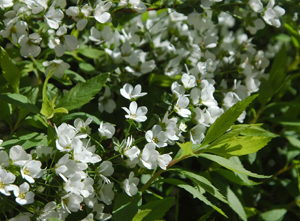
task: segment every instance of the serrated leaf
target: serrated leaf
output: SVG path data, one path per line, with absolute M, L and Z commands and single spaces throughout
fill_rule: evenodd
M 243 100 L 238 102 L 230 108 L 218 118 L 217 119 L 211 126 L 208 131 L 202 145 L 205 145 L 210 143 L 215 140 L 226 132 L 238 118 L 246 108 L 258 95 L 253 95 Z
M 2 93 L 4 94 L 0 94 L 0 100 L 2 100 L 6 102 L 17 106 L 23 109 L 28 110 L 28 111 L 36 114 L 39 113 L 39 109 L 33 104 L 30 101 L 26 96 L 20 94 L 12 93 Z
M 141 206 L 139 209 L 144 210 L 150 210 L 149 214 L 143 218 L 143 221 L 149 221 L 161 219 L 165 214 L 172 206 L 175 200 L 175 198 L 173 197 L 169 197 L 159 200 L 153 201 Z
M 244 209 L 243 206 L 238 198 L 232 190 L 227 185 L 227 200 L 228 198 L 229 205 L 239 216 L 242 220 L 247 221 L 247 217 Z
M 183 181 L 177 179 L 171 178 L 166 178 L 156 181 L 155 183 L 159 182 L 168 183 L 176 186 L 181 188 L 185 190 L 191 194 L 192 194 L 194 198 L 198 198 L 199 200 L 203 202 L 207 205 L 210 206 L 218 212 L 227 218 L 228 218 L 224 212 L 219 208 L 211 203 L 199 190 L 194 187 L 189 185 Z
M 80 83 L 75 86 L 69 91 L 66 94 L 60 101 L 57 106 L 58 107 L 63 107 L 67 109 L 69 111 L 77 108 L 82 106 L 87 103 L 94 98 L 95 95 L 100 91 L 102 87 L 106 82 L 109 75 L 110 74 L 106 73 L 97 76 L 90 79 L 86 82 L 84 83 Z
M 234 162 L 222 157 L 215 155 L 208 154 L 202 153 L 200 154 L 198 154 L 198 156 L 203 157 L 210 160 L 215 162 L 220 165 L 230 170 L 240 173 L 245 174 L 245 175 L 257 178 L 269 178 L 272 176 L 269 176 L 259 175 L 251 172 L 245 169 L 240 165 L 235 163 Z
M 19 87 L 21 75 L 18 68 L 17 67 L 12 61 L 11 59 L 5 50 L 5 49 L 0 46 L 0 64 L 2 71 L 3 75 L 6 80 L 13 88 L 15 93 L 19 93 Z
M 206 191 L 221 201 L 227 204 L 228 204 L 227 200 L 225 198 L 213 184 L 208 180 L 204 177 L 202 176 L 189 171 L 184 170 L 179 168 L 170 168 L 172 169 L 168 169 L 168 171 L 176 171 L 180 173 L 193 181 L 199 185 Z

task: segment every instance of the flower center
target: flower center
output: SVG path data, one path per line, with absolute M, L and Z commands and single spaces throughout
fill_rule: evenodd
M 26 175 L 30 175 L 30 173 L 29 169 L 25 168 L 24 170 L 23 168 L 23 173 Z
M 25 199 L 26 193 L 20 193 L 18 197 L 22 199 Z
M 2 182 L 0 182 L 0 189 L 4 189 L 6 185 Z

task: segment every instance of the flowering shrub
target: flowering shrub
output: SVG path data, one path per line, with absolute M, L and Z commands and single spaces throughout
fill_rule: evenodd
M 293 211 L 294 205 L 299 205 L 297 183 L 300 148 L 297 131 L 299 131 L 297 94 L 293 80 L 298 76 L 300 34 L 297 13 L 291 14 L 298 3 L 254 0 L 244 1 L 227 0 L 175 1 L 152 1 L 128 0 L 112 1 L 20 0 L 0 0 L 0 44 L 0 66 L 2 70 L 0 88 L 0 129 L 1 139 L 0 164 L 1 220 L 147 220 L 165 219 L 170 220 L 205 220 L 210 217 L 246 220 L 251 217 L 267 220 L 279 220 L 286 216 L 292 218 L 299 217 L 300 213 Z M 278 175 L 290 169 L 293 174 L 289 178 L 280 181 L 282 186 L 296 185 L 296 194 L 292 193 L 292 204 L 285 205 L 287 198 L 277 207 L 264 204 L 269 186 L 274 186 Z M 287 164 L 278 172 L 262 170 L 264 153 L 269 153 L 272 138 L 284 147 L 281 151 L 288 159 Z M 287 33 L 282 32 L 281 18 L 286 16 L 284 25 Z M 268 144 L 268 149 L 257 152 Z M 191 207 L 185 208 L 186 199 Z M 258 178 L 254 182 L 249 177 Z

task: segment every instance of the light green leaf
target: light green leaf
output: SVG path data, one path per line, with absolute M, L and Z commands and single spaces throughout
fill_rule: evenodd
M 175 197 L 169 197 L 159 200 L 153 201 L 141 206 L 139 209 L 144 210 L 150 210 L 150 212 L 141 220 L 146 221 L 150 221 L 157 220 L 163 218 L 163 217 L 168 210 L 172 207 L 175 200 Z
M 30 133 L 24 135 L 13 137 L 13 139 L 8 140 L 2 143 L 1 147 L 9 148 L 15 145 L 19 145 L 23 146 L 25 150 L 35 146 L 43 145 L 47 145 L 47 137 L 43 134 L 42 134 L 35 132 L 28 132 Z
M 185 190 L 191 194 L 192 194 L 194 198 L 198 198 L 199 200 L 204 202 L 206 205 L 210 206 L 218 212 L 227 218 L 228 218 L 224 212 L 219 208 L 211 203 L 199 190 L 199 186 L 197 189 L 194 187 L 189 185 L 183 181 L 177 179 L 171 178 L 167 178 L 156 181 L 155 183 L 159 182 L 168 183 L 176 186 Z
M 228 186 L 227 189 L 227 197 L 229 204 L 229 205 L 239 216 L 242 220 L 246 221 L 247 219 L 247 217 L 244 209 L 241 203 L 233 191 Z
M 269 137 L 265 137 L 247 136 L 238 136 L 233 139 L 229 140 L 226 140 L 218 144 L 213 146 L 206 149 L 205 148 L 205 152 L 213 153 L 218 155 L 227 157 L 234 156 L 240 156 L 245 155 L 256 152 L 262 148 L 267 145 L 267 143 L 273 138 Z
M 174 76 L 176 77 L 170 77 L 165 75 L 151 74 L 149 77 L 149 85 L 151 86 L 153 84 L 160 85 L 158 86 L 165 87 L 170 87 L 174 81 L 176 81 L 180 79 L 182 77 L 179 75 Z
M 79 62 L 79 68 L 84 72 L 91 72 L 95 71 L 95 67 L 90 64 L 85 62 L 81 62 L 80 64 Z
M 39 109 L 33 104 L 30 101 L 26 96 L 20 94 L 10 93 L 2 93 L 4 94 L 0 94 L 0 100 L 2 100 L 6 102 L 17 106 L 23 109 L 28 110 L 28 111 L 36 114 L 39 113 Z
M 153 210 L 150 209 L 147 209 L 139 211 L 133 218 L 132 221 L 143 221 L 146 216 Z
M 6 80 L 13 88 L 15 93 L 19 93 L 19 86 L 21 75 L 18 68 L 17 67 L 12 61 L 11 59 L 5 50 L 5 49 L 0 46 L 0 64 L 2 71 L 3 75 Z
M 63 113 L 68 114 L 68 110 L 62 107 L 60 108 L 58 108 L 54 109 L 54 113 Z
M 203 145 L 209 144 L 225 133 L 232 125 L 242 113 L 246 108 L 258 95 L 253 95 L 243 100 L 238 102 L 229 109 L 224 113 L 213 123 L 209 129 L 205 138 L 202 144 Z
M 109 75 L 108 73 L 105 73 L 92 78 L 87 81 L 87 82 L 78 84 L 69 91 L 67 93 L 60 101 L 57 106 L 58 107 L 63 107 L 67 109 L 69 111 L 77 108 L 82 106 L 87 103 L 94 98 L 95 95 L 100 91 L 102 87 L 106 82 Z
M 228 204 L 227 200 L 225 198 L 219 191 L 215 186 L 213 186 L 211 182 L 204 177 L 202 176 L 189 171 L 184 170 L 179 168 L 170 168 L 172 169 L 168 169 L 168 171 L 176 171 L 180 173 L 193 181 L 199 185 L 206 191 L 221 201 L 227 204 Z
M 77 52 L 83 55 L 88 58 L 95 59 L 97 59 L 101 57 L 106 55 L 106 53 L 104 51 L 92 48 L 90 48 L 87 46 L 83 46 L 78 49 L 77 48 Z
M 282 220 L 282 219 L 286 213 L 287 211 L 286 209 L 282 208 L 278 209 L 275 209 L 265 212 L 261 214 L 260 215 L 259 220 L 268 221 L 278 221 Z
M 245 169 L 240 165 L 235 163 L 234 162 L 224 158 L 216 155 L 207 154 L 203 153 L 202 153 L 197 156 L 203 157 L 210 160 L 215 162 L 220 165 L 230 170 L 240 173 L 245 174 L 245 175 L 257 178 L 269 178 L 272 176 L 269 176 L 259 175 L 251 172 Z
M 177 144 L 181 149 L 176 156 L 178 156 L 180 153 L 180 157 L 179 158 L 183 157 L 184 156 L 196 156 L 193 151 L 191 147 L 192 147 L 192 142 L 180 143 L 177 142 Z

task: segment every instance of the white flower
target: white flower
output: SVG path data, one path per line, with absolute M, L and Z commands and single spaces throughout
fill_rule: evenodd
M 124 180 L 123 182 L 123 186 L 122 186 L 125 191 L 129 196 L 133 196 L 137 194 L 138 191 L 137 186 L 139 182 L 139 178 L 135 177 L 134 178 L 134 173 L 132 170 L 129 175 L 129 178 Z
M 110 1 L 109 1 L 106 3 L 105 1 L 101 1 L 96 7 L 94 10 L 94 16 L 96 20 L 100 23 L 109 23 L 111 21 L 111 17 L 110 13 L 107 12 L 110 8 L 112 6 L 112 2 Z
M 185 74 L 182 75 L 181 80 L 185 89 L 189 89 L 195 87 L 196 85 L 196 80 L 195 76 L 191 75 L 185 73 Z
M 39 44 L 42 39 L 39 35 L 38 33 L 33 33 L 28 36 L 26 35 L 22 35 L 19 39 L 19 44 L 21 47 L 20 51 L 21 55 L 22 56 L 26 58 L 27 57 L 31 56 L 36 57 L 40 54 L 41 50 L 41 48 L 37 45 L 35 44 Z
M 114 169 L 111 162 L 109 161 L 103 161 L 100 165 L 99 169 L 96 171 L 98 172 L 100 177 L 107 183 L 110 183 L 110 181 L 107 177 L 112 175 L 114 171 Z
M 61 151 L 65 151 L 69 152 L 72 150 L 71 147 L 71 143 L 76 134 L 76 132 L 75 128 L 70 125 L 63 123 L 57 129 L 55 125 L 55 127 L 58 137 L 58 138 L 56 141 L 56 145 L 57 149 Z
M 143 166 L 150 170 L 152 170 L 156 168 L 157 166 L 157 159 L 159 156 L 159 155 L 158 151 L 155 150 L 156 146 L 152 143 L 147 143 L 149 144 L 146 144 L 142 152 L 140 160 Z
M 6 167 L 10 165 L 9 159 L 8 155 L 6 151 L 0 151 L 0 167 Z
M 13 164 L 18 166 L 22 166 L 28 161 L 32 159 L 32 157 L 31 155 L 26 153 L 26 152 L 22 146 L 16 145 L 11 148 L 9 154 Z
M 197 125 L 191 129 L 190 134 L 190 140 L 191 140 L 193 144 L 200 144 L 203 140 L 205 136 L 204 134 L 206 130 L 206 127 L 204 125 L 200 124 Z
M 189 105 L 189 99 L 186 97 L 182 95 L 180 95 L 175 106 L 174 107 L 174 108 L 177 113 L 178 114 L 183 117 L 189 117 L 190 114 L 191 116 L 191 111 L 185 108 Z
M 54 29 L 58 29 L 62 19 L 63 19 L 64 16 L 63 12 L 59 9 L 54 9 L 56 1 L 54 1 L 50 7 L 48 11 L 45 16 L 46 21 L 49 27 Z
M 29 160 L 31 161 L 27 161 L 27 163 L 22 167 L 21 172 L 22 177 L 28 181 L 29 183 L 33 183 L 36 181 L 32 178 L 40 178 L 42 176 L 43 172 L 43 170 L 41 168 L 42 163 L 39 161 L 33 160 Z
M 263 5 L 261 1 L 259 0 L 250 0 L 248 3 L 250 7 L 251 7 L 253 11 L 258 12 L 262 12 L 263 10 Z
M 101 161 L 101 157 L 83 146 L 83 142 L 77 137 L 75 137 L 72 141 L 71 145 L 72 145 L 74 160 L 79 161 L 83 163 L 96 163 Z
M 154 125 L 152 129 L 153 130 L 148 130 L 145 135 L 146 140 L 150 143 L 154 143 L 157 147 L 163 147 L 167 146 L 166 140 L 167 142 L 168 138 L 165 133 L 166 132 L 162 131 L 162 127 L 159 125 Z
M 127 83 L 122 86 L 124 87 L 120 89 L 120 92 L 123 97 L 131 101 L 136 100 L 140 97 L 144 96 L 148 93 L 144 92 L 141 92 L 142 88 L 140 84 L 136 85 L 133 89 L 133 86 Z
M 95 42 L 96 45 L 98 45 L 102 43 L 107 43 L 108 41 L 112 41 L 114 37 L 114 33 L 112 32 L 110 27 L 107 24 L 101 31 L 97 30 L 94 26 L 90 29 L 90 34 L 89 38 L 90 40 Z M 107 49 L 106 47 L 105 49 Z
M 24 182 L 24 183 L 14 189 L 14 194 L 16 198 L 15 201 L 21 205 L 30 204 L 34 202 L 34 198 L 35 194 L 33 192 L 29 191 L 30 186 L 29 185 L 27 182 Z
M 82 31 L 85 27 L 87 25 L 88 21 L 86 18 L 86 17 L 90 16 L 92 9 L 91 7 L 86 4 L 80 8 L 76 6 L 72 6 L 67 9 L 66 12 L 67 15 L 72 16 L 73 19 L 77 22 L 76 26 L 79 31 Z M 79 10 L 80 9 L 82 10 Z
M 112 190 L 114 183 L 109 183 L 107 184 L 104 182 L 99 184 L 101 185 L 99 192 L 98 190 L 97 194 L 98 193 L 99 200 L 103 201 L 105 204 L 110 205 L 112 204 L 112 201 L 114 197 L 114 191 Z
M 80 203 L 83 201 L 83 197 L 78 194 L 70 193 L 69 193 L 61 198 L 61 202 L 62 208 L 67 210 L 69 213 L 73 212 L 77 212 L 81 207 Z
M 275 0 L 270 0 L 267 6 L 267 9 L 265 10 L 263 18 L 267 24 L 277 27 L 277 28 L 280 27 L 281 23 L 280 22 L 279 17 L 285 14 L 285 10 L 281 7 L 277 5 L 277 6 L 274 7 L 275 4 Z
M 28 34 L 26 28 L 27 30 L 27 23 L 24 21 L 19 21 L 16 23 L 14 23 L 15 20 L 13 19 L 5 28 L 5 29 L 0 31 L 0 35 L 2 35 L 2 37 L 6 38 L 11 35 L 12 40 L 14 44 L 17 44 L 19 40 L 19 39 L 22 35 L 26 35 L 27 36 Z M 17 16 L 16 19 L 18 19 Z
M 111 96 L 111 92 L 109 87 L 108 86 L 105 88 L 104 95 L 100 97 L 99 96 L 98 104 L 98 108 L 100 112 L 107 111 L 105 112 L 112 113 L 116 107 L 116 104 L 114 100 L 109 98 Z
M 127 161 L 127 165 L 132 168 L 133 167 L 137 164 L 139 159 L 140 153 L 140 149 L 138 147 L 134 146 L 129 149 L 125 150 L 124 155 L 125 155 L 129 158 L 130 162 Z
M 43 65 L 43 66 L 47 67 L 45 71 L 45 75 L 47 76 L 49 72 L 53 69 L 53 75 L 58 78 L 62 78 L 64 75 L 65 70 L 66 70 L 70 68 L 70 65 L 62 60 L 59 59 L 59 60 L 46 61 L 42 63 Z
M 146 115 L 148 111 L 147 107 L 143 106 L 142 107 L 138 107 L 136 102 L 134 101 L 133 100 L 130 104 L 129 109 L 125 107 L 121 107 L 127 112 L 127 115 L 125 115 L 126 118 L 131 119 L 137 122 L 143 122 L 147 120 L 147 117 L 144 115 Z
M 157 162 L 160 168 L 164 170 L 168 169 L 167 168 L 167 167 L 172 160 L 172 157 L 168 154 L 162 154 L 164 155 L 159 155 L 158 159 L 157 157 Z
M 78 133 L 77 136 L 77 137 L 81 138 L 85 138 L 87 134 L 90 134 L 91 133 L 91 129 L 89 128 L 89 124 L 93 121 L 91 117 L 90 117 L 85 121 L 83 121 L 83 120 L 79 118 L 75 119 L 74 124 L 76 132 L 81 134 L 78 137 Z
M 8 196 L 10 195 L 10 192 L 8 191 L 13 191 L 16 187 L 16 186 L 12 184 L 15 180 L 16 176 L 13 174 L 9 172 L 8 172 L 0 167 L 0 192 L 5 195 Z
M 102 120 L 98 129 L 101 139 L 108 139 L 112 138 L 113 134 L 114 136 L 115 130 L 115 129 L 113 125 L 109 123 L 103 123 L 103 122 Z
M 0 8 L 4 10 L 6 8 L 13 6 L 14 2 L 13 4 L 13 0 L 0 0 Z
M 130 8 L 131 8 L 135 10 L 140 13 L 146 12 L 147 10 L 147 9 L 146 5 L 139 0 L 129 0 L 128 4 Z
M 98 220 L 105 221 L 111 219 L 112 215 L 107 213 L 103 213 L 104 207 L 104 205 L 102 204 L 95 204 L 94 209 L 93 207 L 93 211 L 94 211 L 98 214 L 95 217 L 95 219 L 100 219 Z

